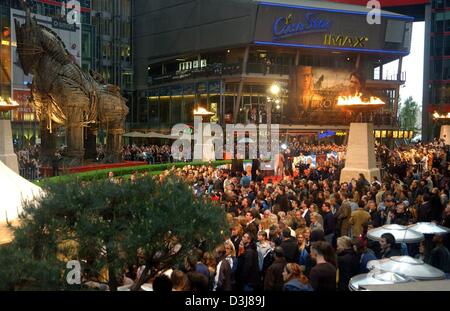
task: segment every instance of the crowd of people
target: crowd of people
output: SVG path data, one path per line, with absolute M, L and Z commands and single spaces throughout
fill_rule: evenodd
M 31 146 L 27 148 L 15 151 L 18 159 L 19 171 L 21 176 L 27 179 L 32 180 L 40 178 L 40 173 L 41 163 L 39 159 L 40 155 L 40 150 L 39 146 Z
M 207 252 L 200 247 L 193 250 L 182 266 L 173 267 L 151 280 L 154 290 L 205 290 L 225 291 L 229 290 L 250 291 L 260 290 L 275 291 L 348 291 L 351 277 L 369 272 L 367 264 L 371 260 L 403 255 L 419 258 L 450 275 L 450 265 L 449 240 L 443 235 L 434 235 L 431 245 L 398 243 L 390 232 L 383 234 L 379 242 L 367 239 L 368 230 L 388 224 L 410 225 L 419 222 L 434 222 L 450 228 L 449 180 L 450 176 L 450 148 L 436 143 L 427 145 L 423 144 L 391 149 L 382 146 L 377 149 L 377 154 L 386 170 L 383 178 L 368 180 L 361 173 L 359 178 L 340 183 L 339 178 L 338 164 L 329 161 L 323 166 L 289 174 L 280 183 L 275 183 L 258 170 L 251 176 L 245 171 L 237 172 L 221 168 L 187 166 L 165 172 L 159 176 L 161 182 L 170 174 L 174 174 L 190 185 L 195 196 L 200 199 L 210 198 L 225 210 L 231 228 L 223 243 L 212 252 Z M 136 271 L 128 271 L 124 278 L 124 287 L 135 282 Z M 416 164 L 426 157 L 427 164 L 422 166 Z M 138 182 L 139 177 L 136 173 L 132 176 L 133 182 Z
M 144 161 L 150 164 L 161 163 L 173 163 L 173 158 L 171 152 L 171 146 L 167 145 L 157 146 L 159 145 L 146 145 L 138 146 L 134 144 L 132 145 L 123 146 L 122 157 L 124 161 Z
M 290 153 L 294 158 L 302 154 L 304 155 L 315 154 L 325 154 L 333 152 L 344 155 L 346 150 L 346 146 L 339 145 L 335 144 L 311 144 L 301 143 L 297 141 L 288 144 L 287 146 Z

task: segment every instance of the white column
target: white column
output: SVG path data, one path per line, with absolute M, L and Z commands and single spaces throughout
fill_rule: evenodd
M 373 129 L 373 123 L 351 123 L 350 128 L 347 151 L 346 155 L 345 168 L 342 170 L 341 175 L 340 182 L 350 182 L 352 178 L 358 179 L 360 173 L 363 173 L 366 179 L 370 181 L 373 176 L 377 176 L 378 179 L 381 180 L 380 171 L 376 165 L 375 147 Z
M 16 154 L 14 153 L 12 135 L 11 124 L 10 120 L 0 120 L 0 160 L 13 171 L 18 174 L 19 174 L 18 160 Z
M 444 140 L 446 145 L 450 145 L 450 125 L 442 125 L 441 128 L 440 139 L 442 139 Z

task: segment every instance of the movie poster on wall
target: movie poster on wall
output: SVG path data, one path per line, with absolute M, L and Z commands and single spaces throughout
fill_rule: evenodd
M 348 70 L 322 67 L 304 66 L 298 66 L 291 72 L 289 87 L 289 108 L 290 114 L 294 119 L 307 118 L 314 114 L 333 118 L 337 116 L 330 114 L 323 114 L 327 112 L 340 111 L 337 105 L 338 97 L 353 95 L 360 93 L 364 93 L 365 78 L 361 73 Z

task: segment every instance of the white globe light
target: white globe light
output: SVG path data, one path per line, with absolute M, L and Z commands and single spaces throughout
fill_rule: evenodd
M 278 95 L 280 93 L 281 89 L 279 85 L 275 84 L 273 84 L 270 89 L 270 92 L 274 95 Z

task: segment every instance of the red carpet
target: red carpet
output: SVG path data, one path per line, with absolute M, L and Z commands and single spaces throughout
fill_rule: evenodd
M 119 168 L 130 167 L 147 165 L 149 163 L 145 162 L 129 162 L 127 161 L 122 163 L 108 164 L 96 164 L 78 167 L 70 168 L 69 171 L 71 173 L 78 173 L 91 171 L 108 169 Z

